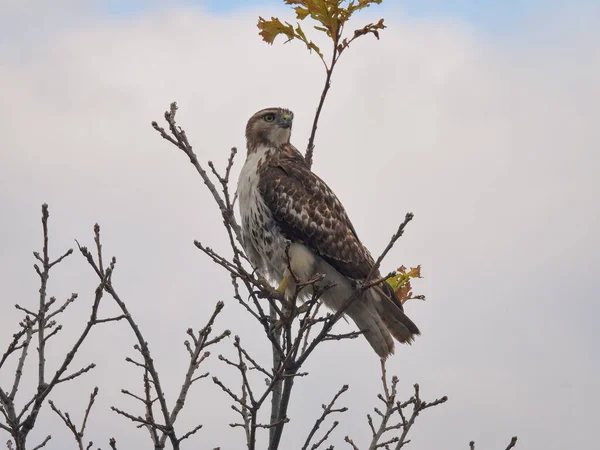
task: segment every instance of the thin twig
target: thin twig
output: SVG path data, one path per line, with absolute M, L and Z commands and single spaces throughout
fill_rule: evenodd
M 171 135 L 170 135 L 153 120 L 152 127 L 166 140 L 176 146 L 186 154 L 206 185 L 220 209 L 224 220 L 228 222 L 236 234 L 237 239 L 241 244 L 241 229 L 235 220 L 234 215 L 230 215 L 223 199 L 218 192 L 214 184 L 200 164 L 196 155 L 191 146 L 183 129 L 176 124 L 176 120 L 177 102 L 172 102 L 168 111 L 164 113 L 165 120 L 167 121 Z
M 347 391 L 349 387 L 348 385 L 343 385 L 340 389 L 335 395 L 328 405 L 322 405 L 323 411 L 321 415 L 317 420 L 309 433 L 305 442 L 301 450 L 307 450 L 310 443 L 315 434 L 328 415 L 337 412 L 344 413 L 342 412 L 348 411 L 346 407 L 335 409 L 333 407 L 335 403 L 343 393 Z M 323 439 L 317 442 L 316 446 L 311 447 L 311 450 L 314 450 L 324 442 L 331 432 L 337 425 L 334 425 L 325 435 Z M 334 424 L 338 424 L 335 421 Z
M 351 445 L 352 449 L 355 450 L 360 450 L 351 439 L 347 436 L 345 436 L 344 441 Z
M 325 82 L 317 108 L 313 122 L 305 156 L 306 163 L 310 169 L 313 162 L 314 143 L 319 119 L 328 92 L 331 86 L 331 79 L 336 63 L 338 60 L 338 46 L 342 31 L 341 27 L 338 27 L 334 38 L 331 62 L 328 68 L 326 64 L 326 77 Z
M 38 450 L 46 445 L 51 438 L 51 435 L 48 435 L 40 444 L 32 448 L 32 450 Z

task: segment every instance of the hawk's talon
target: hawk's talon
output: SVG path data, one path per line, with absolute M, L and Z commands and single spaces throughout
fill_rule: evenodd
M 268 290 L 273 290 L 273 289 L 270 284 L 264 277 L 260 276 L 259 276 L 256 281 L 258 282 L 256 283 L 260 285 L 264 288 Z
M 281 291 L 280 293 L 278 289 L 273 288 L 269 282 L 263 277 L 261 276 L 256 280 L 257 282 L 260 286 L 262 288 L 260 292 L 264 298 L 271 296 L 280 299 L 281 297 Z
M 261 293 L 265 297 L 270 296 L 280 300 L 284 305 L 286 301 L 285 296 L 285 292 L 291 280 L 291 276 L 285 276 L 277 288 L 273 288 L 269 282 L 265 278 L 261 276 L 256 280 L 262 289 Z

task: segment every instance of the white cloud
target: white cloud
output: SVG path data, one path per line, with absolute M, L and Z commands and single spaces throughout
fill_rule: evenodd
M 364 241 L 377 254 L 408 209 L 417 215 L 387 265 L 423 263 L 426 277 L 421 284 L 430 301 L 409 305 L 408 311 L 425 333 L 413 347 L 400 349 L 389 370 L 400 374 L 405 392 L 418 380 L 427 396 L 449 395 L 450 402 L 420 419 L 412 441 L 421 448 L 462 447 L 473 437 L 484 448 L 500 448 L 516 433 L 526 446 L 549 449 L 591 446 L 595 403 L 600 395 L 592 380 L 599 370 L 595 271 L 598 267 L 598 147 L 600 136 L 594 118 L 598 116 L 600 61 L 594 51 L 599 34 L 583 21 L 584 12 L 568 14 L 569 20 L 534 23 L 512 36 L 489 38 L 455 22 L 410 22 L 399 15 L 385 15 L 389 26 L 379 42 L 367 38 L 356 44 L 340 63 L 317 137 L 315 170 L 339 193 Z M 201 327 L 217 300 L 225 299 L 227 319 L 220 326 L 232 328 L 252 347 L 258 347 L 256 326 L 230 298 L 226 275 L 212 265 L 191 245 L 194 238 L 226 250 L 219 217 L 208 193 L 183 156 L 160 139 L 149 126 L 174 99 L 180 103 L 180 119 L 200 157 L 223 166 L 231 146 L 238 146 L 242 160 L 244 123 L 255 110 L 276 104 L 295 110 L 294 143 L 303 148 L 323 79 L 320 63 L 297 44 L 267 46 L 255 35 L 255 13 L 220 18 L 192 10 L 172 9 L 144 17 L 107 21 L 82 13 L 74 26 L 62 16 L 63 30 L 1 48 L 0 84 L 5 87 L 0 115 L 0 194 L 4 304 L 0 321 L 0 342 L 6 342 L 18 319 L 10 304 L 34 302 L 37 290 L 29 251 L 39 246 L 39 204 L 50 203 L 52 248 L 56 252 L 74 245 L 74 238 L 91 245 L 91 227 L 97 220 L 103 227 L 105 250 L 119 259 L 115 282 L 149 337 L 171 397 L 179 386 L 186 355 L 182 343 L 187 326 Z M 376 402 L 378 364 L 365 342 L 354 341 L 324 348 L 310 364 L 311 375 L 297 384 L 308 395 L 295 395 L 287 443 L 306 432 L 324 400 L 346 382 L 352 386 L 346 402 L 352 407 L 335 438 L 350 434 L 362 444 L 369 436 L 363 414 Z M 56 401 L 75 413 L 94 383 L 100 384 L 100 400 L 92 420 L 93 439 L 98 446 L 114 435 L 125 449 L 146 438 L 108 410 L 108 405 L 127 405 L 118 389 L 137 386 L 139 375 L 123 363 L 132 336 L 124 327 L 108 326 L 95 332 L 78 362 L 98 361 L 99 367 Z M 190 401 L 186 424 L 198 419 L 206 425 L 198 441 L 207 447 L 235 448 L 242 439 L 226 425 L 234 420 L 226 397 L 206 382 Z M 96 281 L 79 256 L 74 256 L 51 278 L 53 293 L 61 298 L 76 290 L 82 297 L 70 314 L 64 340 L 84 325 L 73 320 L 84 315 Z M 57 424 L 50 419 L 36 434 L 43 437 Z M 212 368 L 225 378 L 231 374 L 215 362 Z M 54 447 L 70 438 L 55 432 Z

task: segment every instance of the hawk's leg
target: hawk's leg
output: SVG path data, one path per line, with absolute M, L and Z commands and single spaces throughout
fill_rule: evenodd
M 278 287 L 276 291 L 281 294 L 284 294 L 292 278 L 292 274 L 286 274 L 283 278 Z

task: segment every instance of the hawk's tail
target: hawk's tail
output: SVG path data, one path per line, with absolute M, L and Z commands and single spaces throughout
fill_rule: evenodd
M 383 282 L 381 285 L 374 288 L 379 295 L 379 301 L 376 301 L 377 310 L 384 324 L 395 339 L 402 343 L 411 344 L 416 335 L 420 335 L 420 331 L 414 323 L 404 312 L 402 304 L 397 298 L 392 288 L 387 282 Z
M 347 310 L 346 314 L 351 317 L 357 326 L 376 353 L 382 358 L 386 358 L 394 352 L 394 341 L 382 319 L 376 305 L 378 301 L 373 298 L 378 295 L 373 296 L 369 291 L 364 293 L 362 297 L 356 300 Z
M 405 315 L 402 305 L 391 288 L 386 282 L 380 287 L 375 287 L 370 289 L 348 309 L 347 313 L 354 321 L 376 353 L 384 359 L 394 352 L 394 341 L 392 337 L 402 343 L 412 343 L 415 336 L 420 334 L 418 327 Z

